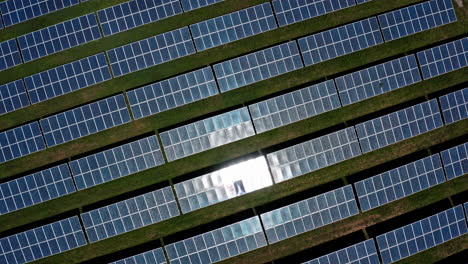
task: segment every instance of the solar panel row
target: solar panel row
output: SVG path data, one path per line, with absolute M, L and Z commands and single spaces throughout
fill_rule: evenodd
M 30 105 L 29 99 L 26 90 L 24 86 L 23 80 L 18 80 L 0 86 L 0 115 L 11 112 L 16 110 Z
M 350 263 L 357 264 L 379 264 L 380 262 L 375 244 L 374 239 L 368 239 L 368 240 L 361 242 L 345 248 L 303 263 L 304 264 L 346 264 Z
M 180 0 L 183 8 L 185 12 L 189 11 L 203 7 L 225 1 L 223 0 Z
M 0 43 L 0 71 L 10 68 L 23 63 L 21 57 L 18 46 L 16 40 L 17 39 L 11 39 Z
M 167 264 L 166 259 L 162 248 L 159 248 L 152 250 L 142 253 L 123 259 L 110 263 L 108 264 L 134 264 L 138 263 L 139 264 Z
M 468 143 L 464 143 L 455 147 L 445 150 L 441 152 L 442 159 L 447 178 L 449 180 L 453 179 L 457 177 L 460 177 L 468 173 Z
M 454 122 L 468 118 L 468 88 L 464 88 L 464 89 L 445 95 L 439 98 L 440 103 L 443 116 L 446 124 L 454 123 Z
M 2 163 L 14 159 L 45 149 L 46 147 L 39 125 L 38 121 L 35 121 L 0 133 L 0 163 Z

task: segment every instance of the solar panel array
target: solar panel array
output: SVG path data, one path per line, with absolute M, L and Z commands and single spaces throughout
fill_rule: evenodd
M 360 205 L 362 211 L 366 211 L 380 206 L 429 188 L 445 181 L 444 173 L 439 155 L 436 154 L 431 156 L 382 173 L 364 180 L 355 183 L 357 195 Z
M 161 189 L 103 207 L 81 214 L 85 230 L 91 243 L 121 234 L 127 232 L 155 223 L 180 215 L 171 187 L 166 187 Z
M 380 264 L 380 262 L 375 244 L 374 239 L 368 239 L 368 240 L 361 242 L 337 251 L 331 253 L 315 259 L 308 261 L 302 264 L 346 264 L 350 263 L 357 264 Z
M 270 130 L 320 114 L 341 107 L 340 100 L 337 93 L 334 81 L 330 80 L 279 96 L 250 105 L 249 107 L 255 127 L 257 133 L 261 133 Z
M 21 57 L 18 46 L 16 40 L 17 39 L 11 39 L 0 43 L 0 71 L 10 68 L 23 63 Z
M 269 244 L 271 244 L 332 223 L 357 214 L 359 213 L 357 205 L 351 185 L 348 185 L 313 197 L 269 212 L 261 214 L 261 218 Z
M 142 253 L 123 259 L 110 263 L 108 264 L 133 264 L 137 263 L 146 264 L 165 264 L 167 263 L 162 248 L 159 248 L 152 250 Z
M 225 1 L 223 0 L 180 0 L 180 1 L 185 12 L 189 11 L 203 7 Z
M 0 133 L 0 164 L 10 160 L 18 158 L 41 150 L 45 149 L 46 147 L 39 125 L 38 121 L 35 121 Z
M 438 104 L 436 99 L 419 104 L 418 104 L 399 111 L 376 118 L 356 125 L 357 132 L 363 153 L 366 153 L 420 134 L 433 130 L 442 126 L 443 124 Z
M 165 246 L 166 251 L 171 264 L 192 263 L 202 263 L 207 264 L 217 262 L 267 245 L 267 243 L 258 217 L 254 217 L 202 234 Z
M 292 146 L 269 154 L 267 156 L 275 183 L 281 182 L 322 168 L 362 154 L 359 145 L 354 127 L 344 129 Z
M 6 84 L 0 85 L 0 115 L 2 115 L 16 110 L 30 105 L 29 99 L 25 89 L 24 84 L 22 80 L 18 80 Z
M 449 124 L 468 118 L 468 88 L 464 88 L 464 89 L 445 95 L 439 98 L 441 106 L 442 113 L 444 118 L 445 124 Z
M 377 237 L 377 242 L 382 258 L 384 264 L 391 263 L 415 254 L 438 245 L 467 233 L 467 225 L 463 211 L 462 204 L 447 210 L 405 226 L 386 233 Z
M 464 143 L 455 147 L 445 150 L 441 152 L 442 159 L 447 177 L 448 180 L 450 180 L 468 173 L 468 143 Z

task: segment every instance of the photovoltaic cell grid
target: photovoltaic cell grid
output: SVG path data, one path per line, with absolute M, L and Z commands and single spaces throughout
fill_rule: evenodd
M 346 264 L 350 263 L 357 264 L 380 264 L 380 262 L 377 254 L 377 250 L 373 238 L 365 241 L 361 242 L 340 250 L 331 253 L 304 263 L 302 264 L 331 264 L 329 263 L 338 264 Z
M 366 211 L 402 198 L 429 188 L 445 181 L 444 173 L 439 155 L 437 154 L 431 156 L 402 166 L 355 183 L 358 198 L 360 205 L 362 211 Z
M 201 51 L 241 39 L 277 28 L 275 18 L 270 3 L 266 3 L 245 9 L 215 18 L 197 23 L 190 26 L 195 45 L 198 51 Z
M 200 263 L 207 264 L 217 262 L 267 245 L 267 243 L 258 217 L 253 217 L 200 235 L 165 246 L 166 251 L 171 264 L 192 263 Z
M 257 133 L 260 133 L 295 122 L 341 107 L 334 80 L 331 80 L 314 85 L 289 93 L 251 105 L 249 107 L 255 127 Z
M 320 169 L 362 154 L 359 145 L 354 127 L 344 129 L 292 146 L 269 154 L 267 156 L 274 180 L 277 183 Z
M 144 0 L 132 0 L 127 2 L 104 9 L 98 11 L 99 20 L 103 30 L 104 36 L 108 36 L 114 34 L 134 28 L 145 24 L 163 19 L 183 12 L 178 0 L 164 0 L 156 1 L 152 0 L 148 1 Z
M 363 20 L 342 26 L 306 37 L 302 38 L 298 40 L 299 46 L 306 66 L 312 65 L 324 61 L 328 60 L 364 49 L 383 43 L 381 32 L 376 18 L 374 17 Z
M 363 3 L 373 1 L 371 0 L 356 0 L 357 5 L 358 4 L 362 4 Z
M 159 248 L 152 250 L 136 255 L 120 260 L 110 263 L 108 264 L 134 264 L 138 263 L 145 264 L 165 264 L 167 263 L 162 248 Z
M 134 118 L 138 119 L 164 111 L 193 102 L 215 95 L 219 93 L 213 73 L 210 67 L 206 67 L 195 71 L 174 77 L 170 79 L 159 82 L 127 92 L 127 95 Z
M 29 262 L 76 248 L 87 244 L 81 225 L 77 216 L 76 216 L 42 226 L 20 233 L 0 239 L 0 263 L 19 264 Z
M 1 184 L 0 185 L 0 215 L 14 211 L 40 203 L 59 197 L 63 196 L 76 191 L 67 164 L 63 164 L 58 166 L 35 173 Z
M 247 107 L 241 108 L 183 126 L 161 133 L 161 138 L 168 161 L 171 161 L 185 157 L 223 145 L 251 136 L 255 134 L 252 122 L 251 122 Z
M 126 144 L 73 161 L 69 162 L 78 190 L 80 190 L 113 180 L 150 168 L 164 164 L 164 159 L 161 152 L 156 135 L 145 138 Z
M 230 60 L 217 64 L 213 66 L 215 73 L 221 92 L 224 92 L 277 76 L 303 67 L 303 64 L 299 52 L 296 41 L 292 41 L 287 43 L 282 44 Z
M 445 124 L 449 124 L 463 119 L 468 118 L 468 88 L 464 88 L 464 89 L 445 95 L 439 98 L 443 115 L 444 117 Z
M 415 55 L 410 55 L 405 57 L 394 60 L 384 63 L 359 71 L 342 76 L 335 79 L 339 94 L 343 105 L 347 105 L 397 89 L 403 87 L 422 81 Z
M 448 180 L 454 179 L 454 178 L 462 176 L 468 172 L 468 143 L 464 143 L 455 147 L 445 150 L 441 152 L 442 159 Z
M 171 187 L 165 187 L 165 188 L 148 193 L 97 209 L 81 214 L 85 230 L 91 243 L 121 234 L 127 232 L 155 223 L 180 215 Z
M 0 43 L 0 71 L 10 68 L 23 63 L 21 57 L 16 41 L 16 39 L 11 39 Z
M 24 79 L 29 96 L 32 104 L 40 102 L 65 94 L 105 81 L 111 79 L 111 75 L 104 53 L 101 53 L 79 60 L 39 73 L 29 76 Z
M 405 226 L 386 233 L 377 237 L 377 242 L 384 264 L 391 263 L 415 254 L 438 245 L 467 233 L 467 225 L 463 211 L 462 204 L 434 215 Z
M 313 0 L 309 1 L 293 0 L 273 0 L 273 6 L 280 26 L 284 26 L 315 17 L 356 5 L 354 0 Z
M 40 1 L 34 0 L 8 0 L 0 2 L 0 13 L 1 13 L 6 27 L 40 16 L 50 13 L 78 4 L 80 0 L 44 0 Z
M 417 53 L 418 59 L 420 64 L 424 79 L 428 79 L 468 66 L 468 37 L 466 37 L 461 39 L 426 50 Z
M 108 56 L 113 73 L 115 77 L 120 76 L 156 65 L 181 57 L 195 53 L 195 49 L 188 27 L 184 27 L 182 28 L 167 32 L 159 35 L 135 42 L 116 48 L 107 51 Z
M 363 152 L 366 153 L 415 136 L 435 129 L 443 126 L 443 124 L 438 104 L 436 99 L 429 101 L 371 120 L 356 125 L 356 129 Z
M 384 37 L 385 41 L 390 41 L 433 28 L 453 22 L 457 20 L 454 8 L 451 0 L 433 0 L 400 9 L 380 15 L 378 17 Z
M 180 1 L 185 12 L 189 11 L 203 7 L 225 1 L 223 0 L 180 0 Z
M 99 27 L 95 14 L 93 13 L 63 22 L 22 36 L 18 37 L 19 46 L 25 62 L 27 62 L 55 53 L 101 38 Z
M 32 122 L 0 133 L 0 163 L 1 163 L 24 156 L 41 150 L 45 149 L 46 147 L 38 122 Z
M 30 105 L 29 99 L 24 86 L 23 80 L 18 80 L 6 84 L 0 85 L 0 115 L 2 115 L 16 110 Z
M 351 184 L 343 187 L 290 205 L 262 214 L 261 217 L 269 244 L 271 244 L 332 223 L 357 214 L 359 213 Z

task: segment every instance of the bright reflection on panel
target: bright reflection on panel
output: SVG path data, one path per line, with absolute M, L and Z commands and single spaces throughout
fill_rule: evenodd
M 192 211 L 235 197 L 272 185 L 272 181 L 264 155 L 256 158 L 244 161 L 196 178 L 179 183 L 175 185 L 176 191 L 183 213 Z

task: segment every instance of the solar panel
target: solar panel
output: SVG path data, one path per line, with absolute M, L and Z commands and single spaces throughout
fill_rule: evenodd
M 167 263 L 162 248 L 159 248 L 152 250 L 139 254 L 123 259 L 110 263 L 108 264 L 133 264 L 137 263 L 150 264 L 165 264 Z
M 253 104 L 249 107 L 257 134 L 296 122 L 319 114 L 325 112 L 341 107 L 340 101 L 336 89 L 333 79 L 314 85 L 292 92 Z
M 0 85 L 0 115 L 2 115 L 16 110 L 30 105 L 29 99 L 24 86 L 23 80 L 18 80 L 6 84 Z
M 364 180 L 355 183 L 358 198 L 362 211 L 366 211 L 405 197 L 444 182 L 445 178 L 444 173 L 439 155 L 436 154 L 382 173 Z
M 463 211 L 462 204 L 447 210 L 405 226 L 383 234 L 377 237 L 378 246 L 384 264 L 391 263 L 415 254 L 443 243 L 467 233 L 467 226 Z
M 377 250 L 375 244 L 374 239 L 370 239 L 365 241 L 364 241 L 345 248 L 331 253 L 315 259 L 308 261 L 302 264 L 331 264 L 329 263 L 338 264 L 346 264 L 350 263 L 357 264 L 380 264 L 379 258 L 377 254 Z
M 447 177 L 448 180 L 454 179 L 454 178 L 462 176 L 468 173 L 468 155 L 467 157 L 468 149 L 468 143 L 464 143 L 455 147 L 445 150 L 441 152 L 442 160 Z
M 0 43 L 0 71 L 10 68 L 23 63 L 21 57 L 16 40 L 17 39 L 11 39 Z
M 468 66 L 468 37 L 466 37 L 461 39 L 429 49 L 422 51 L 417 53 L 419 63 L 420 63 L 424 79 L 428 79 Z
M 159 82 L 126 92 L 134 118 L 138 119 L 164 111 L 206 98 L 215 95 L 219 93 L 213 73 L 210 67 L 206 67 L 195 71 L 184 74 Z
M 0 239 L 0 263 L 19 264 L 29 262 L 43 258 L 86 245 L 87 243 L 78 218 L 79 217 L 76 216 L 45 225 L 20 233 Z
M 303 67 L 296 41 L 292 41 L 287 43 L 282 44 L 246 55 L 213 65 L 215 73 L 221 92 L 225 92 L 234 89 L 277 76 Z
M 132 0 L 118 5 L 112 6 L 98 11 L 99 20 L 103 30 L 104 36 L 108 36 L 153 22 L 182 13 L 182 9 L 178 0 L 162 0 L 158 1 L 136 0 Z
M 261 218 L 269 244 L 274 243 L 332 223 L 349 217 L 359 213 L 351 184 L 343 187 L 324 193 L 278 209 L 261 214 Z
M 29 76 L 24 79 L 30 98 L 32 104 L 40 102 L 65 94 L 111 79 L 111 75 L 104 53 L 101 53 L 82 59 L 39 73 Z
M 0 29 L 3 29 L 4 25 L 3 27 L 3 20 L 1 14 L 0 15 Z
M 190 263 L 202 263 L 207 264 L 217 262 L 267 245 L 267 243 L 258 217 L 254 217 L 202 234 L 165 246 L 166 251 L 171 264 Z
M 337 163 L 362 154 L 359 147 L 359 143 L 353 126 L 345 129 L 322 136 L 284 149 L 271 153 L 267 155 L 268 160 L 273 176 L 275 183 L 281 182 Z
M 185 12 L 189 11 L 203 7 L 225 1 L 223 0 L 180 0 L 180 1 Z
M 374 17 L 366 19 L 332 29 L 305 37 L 298 40 L 299 46 L 306 66 L 311 65 L 338 57 L 361 50 L 383 43 L 383 41 L 377 19 Z
M 101 35 L 96 17 L 94 13 L 91 13 L 86 15 L 79 17 L 32 32 L 18 37 L 19 46 L 25 62 L 27 62 L 55 53 L 95 40 L 100 39 Z
M 342 76 L 335 79 L 339 94 L 343 105 L 347 105 L 403 87 L 422 81 L 415 55 L 410 55 L 408 56 L 397 59 L 371 67 Z
M 253 159 L 247 160 L 224 168 L 180 183 L 175 184 L 175 190 L 183 213 L 187 213 L 204 207 L 246 194 L 265 187 L 272 185 L 271 176 L 264 156 Z
M 160 134 L 166 155 L 169 162 L 223 145 L 251 136 L 255 134 L 252 122 L 251 122 L 247 107 L 243 107 L 226 113 L 221 114 L 167 131 Z
M 103 207 L 81 214 L 85 230 L 91 243 L 121 234 L 180 215 L 171 187 L 166 187 L 161 189 L 141 195 L 116 203 Z
M 468 118 L 468 88 L 464 88 L 464 89 L 445 95 L 439 98 L 443 115 L 444 117 L 445 124 L 450 124 L 455 122 L 461 120 Z
M 39 125 L 38 121 L 35 121 L 0 133 L 0 163 L 6 162 L 41 150 L 45 149 L 46 147 Z
M 322 15 L 329 13 L 355 5 L 355 0 L 313 0 L 309 1 L 293 0 L 273 0 L 273 5 L 280 27 L 284 26 L 305 20 Z
M 107 53 L 114 76 L 116 77 L 147 68 L 156 65 L 172 60 L 195 53 L 195 49 L 188 27 L 184 27 L 182 28 L 167 32 L 159 35 L 135 42 L 116 48 L 107 51 Z
M 69 162 L 78 190 L 80 190 L 123 177 L 146 169 L 158 166 L 164 163 L 164 159 L 161 152 L 158 141 L 156 136 L 154 135 L 104 151 L 76 160 Z
M 432 100 L 395 112 L 355 125 L 363 153 L 366 153 L 415 136 L 435 129 L 441 127 L 443 124 L 436 98 Z
M 195 45 L 198 51 L 201 51 L 218 46 L 241 39 L 268 31 L 277 28 L 275 18 L 270 3 L 265 3 L 222 16 L 200 22 L 190 26 L 191 31 Z
M 379 21 L 385 41 L 389 41 L 397 39 L 420 32 L 444 25 L 456 21 L 457 19 L 451 0 L 432 0 L 407 7 L 383 14 L 378 16 Z
M 465 214 L 467 215 L 467 219 L 466 219 L 468 223 L 468 202 L 466 202 L 465 204 L 464 202 Z
M 67 164 L 63 164 L 58 166 L 31 174 L 11 181 L 0 184 L 0 215 L 22 209 L 28 207 L 75 192 L 76 190 Z
M 9 0 L 0 2 L 0 13 L 2 13 L 3 19 L 6 27 L 28 20 L 72 6 L 78 4 L 80 0 L 41 0 L 43 1 L 33 0 L 28 1 L 20 0 Z
M 356 0 L 356 3 L 359 4 L 360 4 L 372 1 L 373 0 Z

